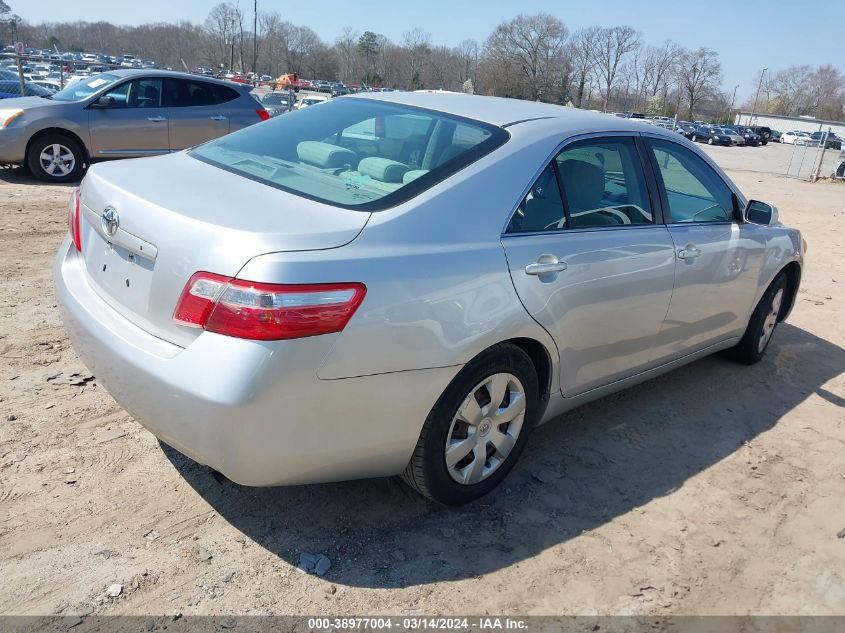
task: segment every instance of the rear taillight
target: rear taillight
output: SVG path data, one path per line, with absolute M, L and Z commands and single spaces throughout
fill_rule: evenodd
M 269 113 L 263 108 L 260 108 L 255 110 L 261 120 L 265 121 L 271 118 Z
M 235 279 L 199 271 L 190 278 L 180 297 L 173 315 L 174 322 L 191 327 L 201 327 L 208 331 L 235 337 L 258 340 L 277 340 L 307 337 L 342 331 L 366 295 L 366 287 L 360 283 L 300 284 L 267 284 Z
M 78 187 L 73 189 L 69 200 L 68 219 L 68 225 L 70 234 L 77 251 L 81 251 L 80 211 L 80 190 Z

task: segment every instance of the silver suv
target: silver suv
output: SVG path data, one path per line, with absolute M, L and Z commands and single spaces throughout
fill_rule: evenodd
M 78 181 L 87 166 L 98 160 L 163 154 L 187 148 L 269 118 L 269 114 L 249 93 L 251 87 L 182 73 L 146 70 L 118 70 L 89 77 L 68 86 L 51 97 L 27 97 L 2 100 L 0 104 L 0 164 L 26 164 L 37 178 L 51 182 Z

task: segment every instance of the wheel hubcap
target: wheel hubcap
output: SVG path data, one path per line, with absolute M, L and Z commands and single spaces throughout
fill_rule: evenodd
M 65 176 L 69 174 L 73 171 L 75 164 L 75 159 L 72 153 L 66 146 L 54 143 L 43 148 L 39 158 L 42 169 L 48 174 L 52 176 Z
M 783 295 L 783 289 L 779 289 L 773 299 L 769 310 L 764 321 L 760 338 L 758 342 L 758 352 L 763 352 L 767 346 L 771 338 L 777 322 L 782 303 Z
M 449 474 L 456 482 L 467 485 L 478 483 L 491 475 L 505 462 L 515 445 L 523 426 L 526 402 L 524 387 L 517 377 L 508 373 L 498 373 L 486 378 L 470 391 L 460 406 L 449 428 L 444 456 Z

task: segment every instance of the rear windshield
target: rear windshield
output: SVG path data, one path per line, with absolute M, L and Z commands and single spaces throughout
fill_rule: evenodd
M 407 200 L 492 151 L 507 140 L 508 134 L 503 129 L 472 120 L 423 109 L 359 98 L 343 97 L 316 107 L 310 107 L 254 125 L 191 150 L 190 155 L 202 161 L 254 180 L 309 198 L 341 207 L 371 211 L 387 208 Z

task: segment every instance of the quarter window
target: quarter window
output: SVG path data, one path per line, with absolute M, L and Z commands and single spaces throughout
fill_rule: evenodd
M 550 163 L 543 171 L 524 198 L 509 222 L 506 232 L 511 233 L 538 232 L 558 230 L 567 227 L 566 217 L 554 168 Z
M 666 193 L 671 221 L 677 223 L 698 222 L 732 222 L 734 204 L 731 190 L 706 162 L 679 144 L 650 138 L 650 143 L 657 163 L 659 175 L 662 179 Z

